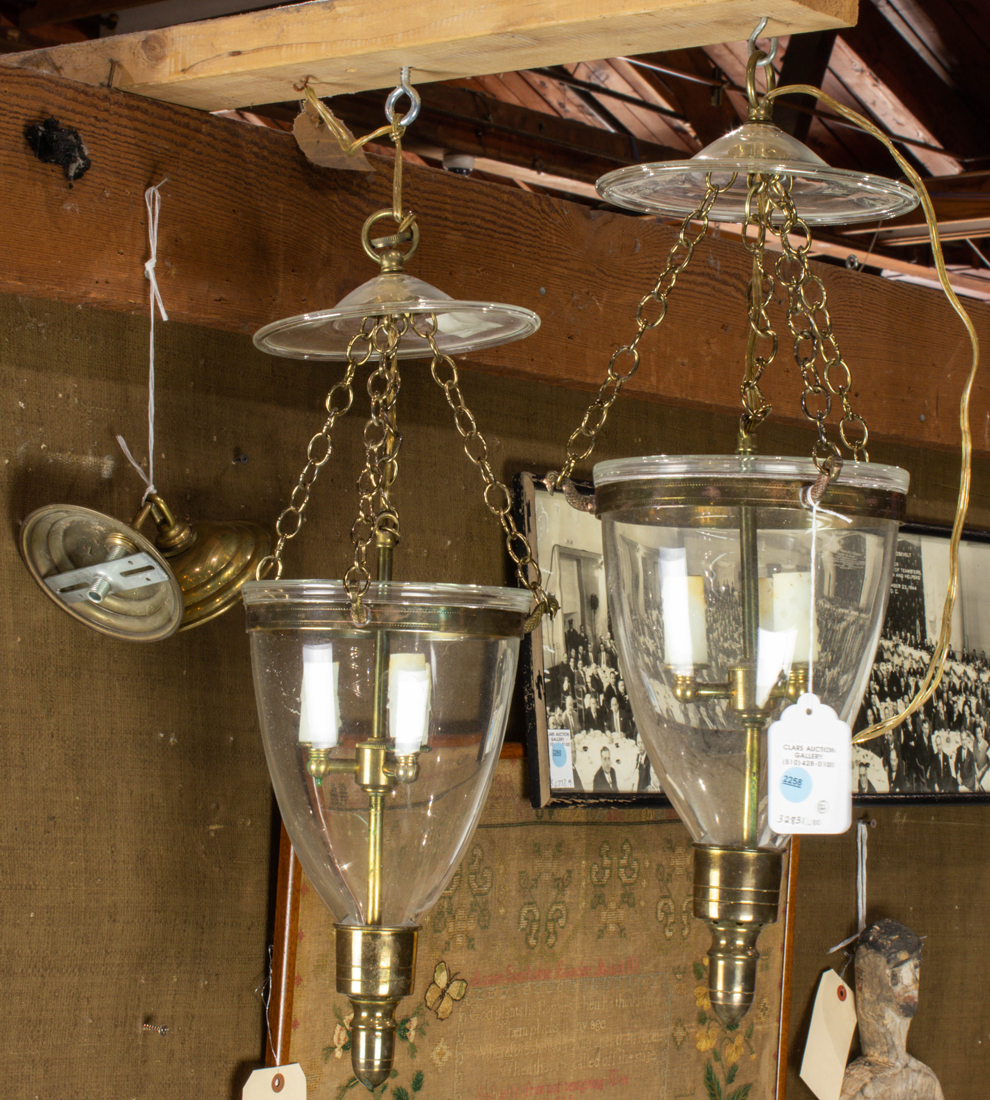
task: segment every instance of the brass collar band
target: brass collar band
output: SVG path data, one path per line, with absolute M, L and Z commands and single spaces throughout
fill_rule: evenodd
M 357 926 L 335 925 L 336 981 L 337 992 L 354 998 L 379 997 L 399 999 L 410 994 L 413 989 L 417 928 L 392 928 L 377 926 Z
M 728 526 L 738 524 L 736 509 L 744 505 L 758 508 L 795 509 L 795 525 L 810 526 L 810 509 L 801 499 L 802 483 L 796 480 L 781 480 L 757 478 L 727 478 L 685 477 L 649 479 L 641 478 L 608 482 L 596 487 L 596 511 L 599 516 L 612 512 L 621 513 L 614 518 L 621 521 L 642 524 L 656 523 L 661 511 L 679 507 L 693 512 L 708 525 L 718 525 L 723 518 Z M 820 525 L 827 521 L 829 510 L 850 517 L 901 519 L 905 510 L 906 494 L 891 489 L 841 484 L 831 484 L 822 498 L 818 521 Z
M 351 614 L 351 601 L 340 583 L 313 581 L 289 581 L 285 582 L 251 582 L 243 588 L 248 630 L 331 630 L 339 636 L 364 637 L 377 630 L 421 632 L 445 636 L 500 638 L 522 637 L 526 620 L 531 610 L 532 597 L 527 589 L 499 589 L 454 585 L 417 585 L 392 582 L 371 584 L 362 602 L 369 615 L 368 621 L 360 628 L 355 627 Z
M 777 920 L 782 870 L 782 852 L 776 851 L 694 845 L 694 916 L 709 921 L 767 924 Z

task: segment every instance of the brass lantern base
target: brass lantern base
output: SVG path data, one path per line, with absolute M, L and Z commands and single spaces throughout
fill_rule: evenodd
M 782 852 L 694 845 L 694 915 L 711 925 L 712 945 L 709 951 L 709 995 L 713 1011 L 725 1026 L 737 1024 L 749 1010 L 754 997 L 759 956 L 756 944 L 763 927 L 777 920 L 782 870 Z
M 349 997 L 354 1013 L 351 1028 L 351 1056 L 354 1075 L 368 1090 L 373 1090 L 389 1078 L 393 1064 L 396 1026 L 394 1012 L 399 1001 L 413 991 L 418 929 L 336 925 L 336 990 Z

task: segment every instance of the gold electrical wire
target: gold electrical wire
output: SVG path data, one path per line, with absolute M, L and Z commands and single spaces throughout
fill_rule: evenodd
M 949 576 L 938 640 L 923 681 L 914 697 L 900 713 L 864 729 L 851 740 L 858 745 L 894 729 L 930 699 L 941 680 L 950 639 L 952 614 L 958 589 L 958 550 L 970 494 L 972 444 L 969 417 L 970 398 L 979 362 L 979 341 L 972 321 L 950 284 L 937 231 L 937 219 L 928 193 L 920 176 L 883 133 L 863 116 L 841 105 L 821 90 L 809 85 L 789 85 L 768 91 L 764 100 L 768 103 L 786 94 L 804 94 L 818 99 L 839 115 L 873 136 L 886 147 L 919 195 L 930 234 L 932 250 L 939 281 L 948 300 L 966 328 L 972 346 L 972 363 L 960 400 L 961 466 L 957 506 L 949 546 Z

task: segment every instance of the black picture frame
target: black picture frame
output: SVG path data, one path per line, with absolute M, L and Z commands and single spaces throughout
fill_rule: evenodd
M 966 531 L 960 545 L 959 587 L 953 619 L 953 637 L 942 680 L 931 700 L 892 732 L 852 748 L 853 799 L 856 804 L 895 802 L 949 803 L 990 801 L 990 541 L 988 533 Z M 903 525 L 899 534 L 894 575 L 886 616 L 869 685 L 854 726 L 854 733 L 903 708 L 924 671 L 938 634 L 948 579 L 949 528 L 923 525 Z M 959 754 L 968 732 L 972 739 L 972 763 Z
M 635 727 L 619 669 L 609 625 L 600 522 L 592 515 L 571 507 L 562 492 L 550 493 L 544 477 L 523 471 L 514 478 L 514 500 L 517 522 L 527 537 L 545 588 L 559 600 L 561 608 L 553 622 L 546 618 L 523 640 L 519 673 L 524 685 L 531 800 L 536 808 L 554 804 L 608 803 L 670 806 Z M 577 492 L 590 498 L 593 491 L 590 484 L 576 483 Z M 569 649 L 574 648 L 576 669 L 571 668 Z

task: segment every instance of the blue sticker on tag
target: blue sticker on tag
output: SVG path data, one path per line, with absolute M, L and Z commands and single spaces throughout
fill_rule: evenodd
M 781 795 L 790 802 L 796 803 L 805 800 L 811 792 L 812 782 L 811 777 L 805 769 L 800 767 L 792 767 L 781 776 L 780 783 Z
M 559 767 L 564 767 L 568 760 L 568 755 L 566 747 L 563 744 L 557 743 L 552 746 L 552 761 L 554 766 Z

